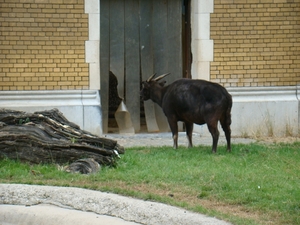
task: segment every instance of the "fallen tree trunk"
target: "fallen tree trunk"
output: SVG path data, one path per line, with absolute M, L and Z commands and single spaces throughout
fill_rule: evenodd
M 88 158 L 92 158 L 101 165 L 107 165 L 114 166 L 119 155 L 124 153 L 124 148 L 118 144 L 115 140 L 99 137 L 90 133 L 80 129 L 80 127 L 66 119 L 61 112 L 56 109 L 32 113 L 27 113 L 19 111 L 0 109 L 0 158 L 6 157 L 10 159 L 16 159 L 36 164 L 41 163 L 54 163 L 63 164 L 73 162 L 79 159 Z

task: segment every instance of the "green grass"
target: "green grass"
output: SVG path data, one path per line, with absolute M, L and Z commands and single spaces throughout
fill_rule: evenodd
M 261 144 L 239 145 L 233 145 L 231 153 L 225 153 L 225 146 L 219 146 L 217 154 L 211 154 L 210 147 L 200 146 L 189 149 L 182 147 L 176 150 L 169 147 L 145 147 L 128 149 L 119 161 L 117 168 L 103 168 L 99 174 L 91 175 L 69 174 L 60 170 L 54 165 L 30 165 L 5 159 L 0 161 L 0 183 L 18 183 L 52 185 L 73 186 L 118 193 L 144 199 L 158 201 L 214 216 L 231 222 L 235 224 L 300 224 L 300 141 L 292 144 L 283 144 L 265 145 Z

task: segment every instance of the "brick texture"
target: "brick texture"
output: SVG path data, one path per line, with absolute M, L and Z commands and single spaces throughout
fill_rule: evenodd
M 300 85 L 300 2 L 295 0 L 216 0 L 214 2 L 214 13 L 211 14 L 211 37 L 214 41 L 214 60 L 211 64 L 211 80 L 217 82 L 221 83 L 226 86 L 283 86 Z
M 28 0 L 24 1 L 16 0 L 1 0 L 0 5 L 0 75 L 0 90 L 53 90 L 76 89 L 88 89 L 89 82 L 88 75 L 88 65 L 85 61 L 84 48 L 86 39 L 88 41 L 88 17 L 84 12 L 84 0 Z

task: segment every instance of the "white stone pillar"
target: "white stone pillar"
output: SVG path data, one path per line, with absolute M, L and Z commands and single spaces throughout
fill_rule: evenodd
M 214 0 L 192 0 L 191 11 L 191 26 L 192 38 L 191 42 L 192 54 L 193 59 L 192 62 L 192 79 L 201 79 L 210 80 L 210 62 L 213 61 L 213 40 L 210 40 L 210 13 L 212 13 L 214 8 Z
M 100 47 L 99 49 L 100 43 L 100 0 L 85 0 L 85 11 L 88 15 L 89 23 L 89 38 L 90 39 L 85 42 L 85 57 L 86 63 L 89 63 L 89 88 L 92 90 L 99 90 L 100 88 Z

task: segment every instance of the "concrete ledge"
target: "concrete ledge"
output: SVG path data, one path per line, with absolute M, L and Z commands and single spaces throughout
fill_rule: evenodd
M 233 107 L 232 116 L 233 123 L 232 127 L 235 131 L 235 133 L 242 135 L 254 135 L 261 136 L 259 135 L 276 136 L 290 136 L 299 134 L 299 100 L 297 97 L 297 86 L 288 86 L 286 87 L 270 87 L 236 88 L 228 89 L 233 97 Z
M 69 90 L 59 91 L 53 90 L 51 91 L 0 91 L 0 104 L 1 108 L 4 108 L 31 112 L 53 109 L 51 108 L 56 108 L 60 110 L 68 120 L 77 124 L 83 129 L 88 131 L 94 134 L 98 135 L 102 134 L 102 117 L 100 102 L 100 98 L 98 90 Z
M 300 123 L 300 86 L 289 86 L 285 87 L 259 87 L 227 88 L 233 97 L 232 120 L 232 136 L 282 136 L 299 135 Z M 98 135 L 102 135 L 102 115 L 99 92 L 96 90 L 69 90 L 65 91 L 0 91 L 0 104 L 2 108 L 6 108 L 31 112 L 57 108 L 65 115 L 67 119 L 77 124 L 83 129 Z M 202 126 L 195 126 L 194 131 L 204 135 L 210 135 L 205 124 Z
M 0 225 L 19 225 L 30 224 L 51 225 L 55 224 L 64 225 L 89 225 L 102 224 L 125 225 L 137 225 L 140 223 L 129 222 L 119 218 L 104 215 L 100 215 L 95 213 L 63 208 L 52 205 L 46 204 L 40 204 L 32 206 L 16 205 L 0 205 Z
M 72 209 L 120 218 L 124 220 L 142 224 L 154 224 L 158 225 L 173 224 L 188 225 L 192 224 L 219 225 L 229 225 L 229 223 L 200 214 L 191 212 L 177 207 L 170 206 L 160 203 L 141 200 L 109 193 L 78 188 L 64 187 L 58 187 L 31 185 L 12 184 L 0 184 L 0 210 L 1 208 L 1 204 L 4 205 L 24 205 L 28 207 L 42 204 L 53 205 L 62 208 Z M 58 218 L 54 218 L 54 220 L 42 224 L 90 224 L 80 220 L 75 223 L 71 220 L 70 223 L 62 223 L 63 221 Z M 0 213 L 0 224 L 5 223 L 5 215 L 1 210 Z M 44 216 L 46 221 L 48 216 Z M 31 225 L 36 223 L 27 223 Z M 22 224 L 26 224 L 24 220 Z M 117 223 L 109 223 L 113 225 Z
M 233 136 L 284 136 L 299 135 L 300 121 L 299 87 L 295 86 L 287 86 L 285 87 L 247 87 L 227 88 L 233 98 L 232 119 L 232 123 L 231 127 Z M 208 134 L 206 125 L 202 126 L 197 126 L 194 130 L 202 133 Z M 220 133 L 222 132 L 220 127 Z
M 295 86 L 279 86 L 277 87 L 245 87 L 227 88 L 227 89 L 233 97 L 234 102 L 239 102 L 260 101 L 297 101 L 297 87 Z

